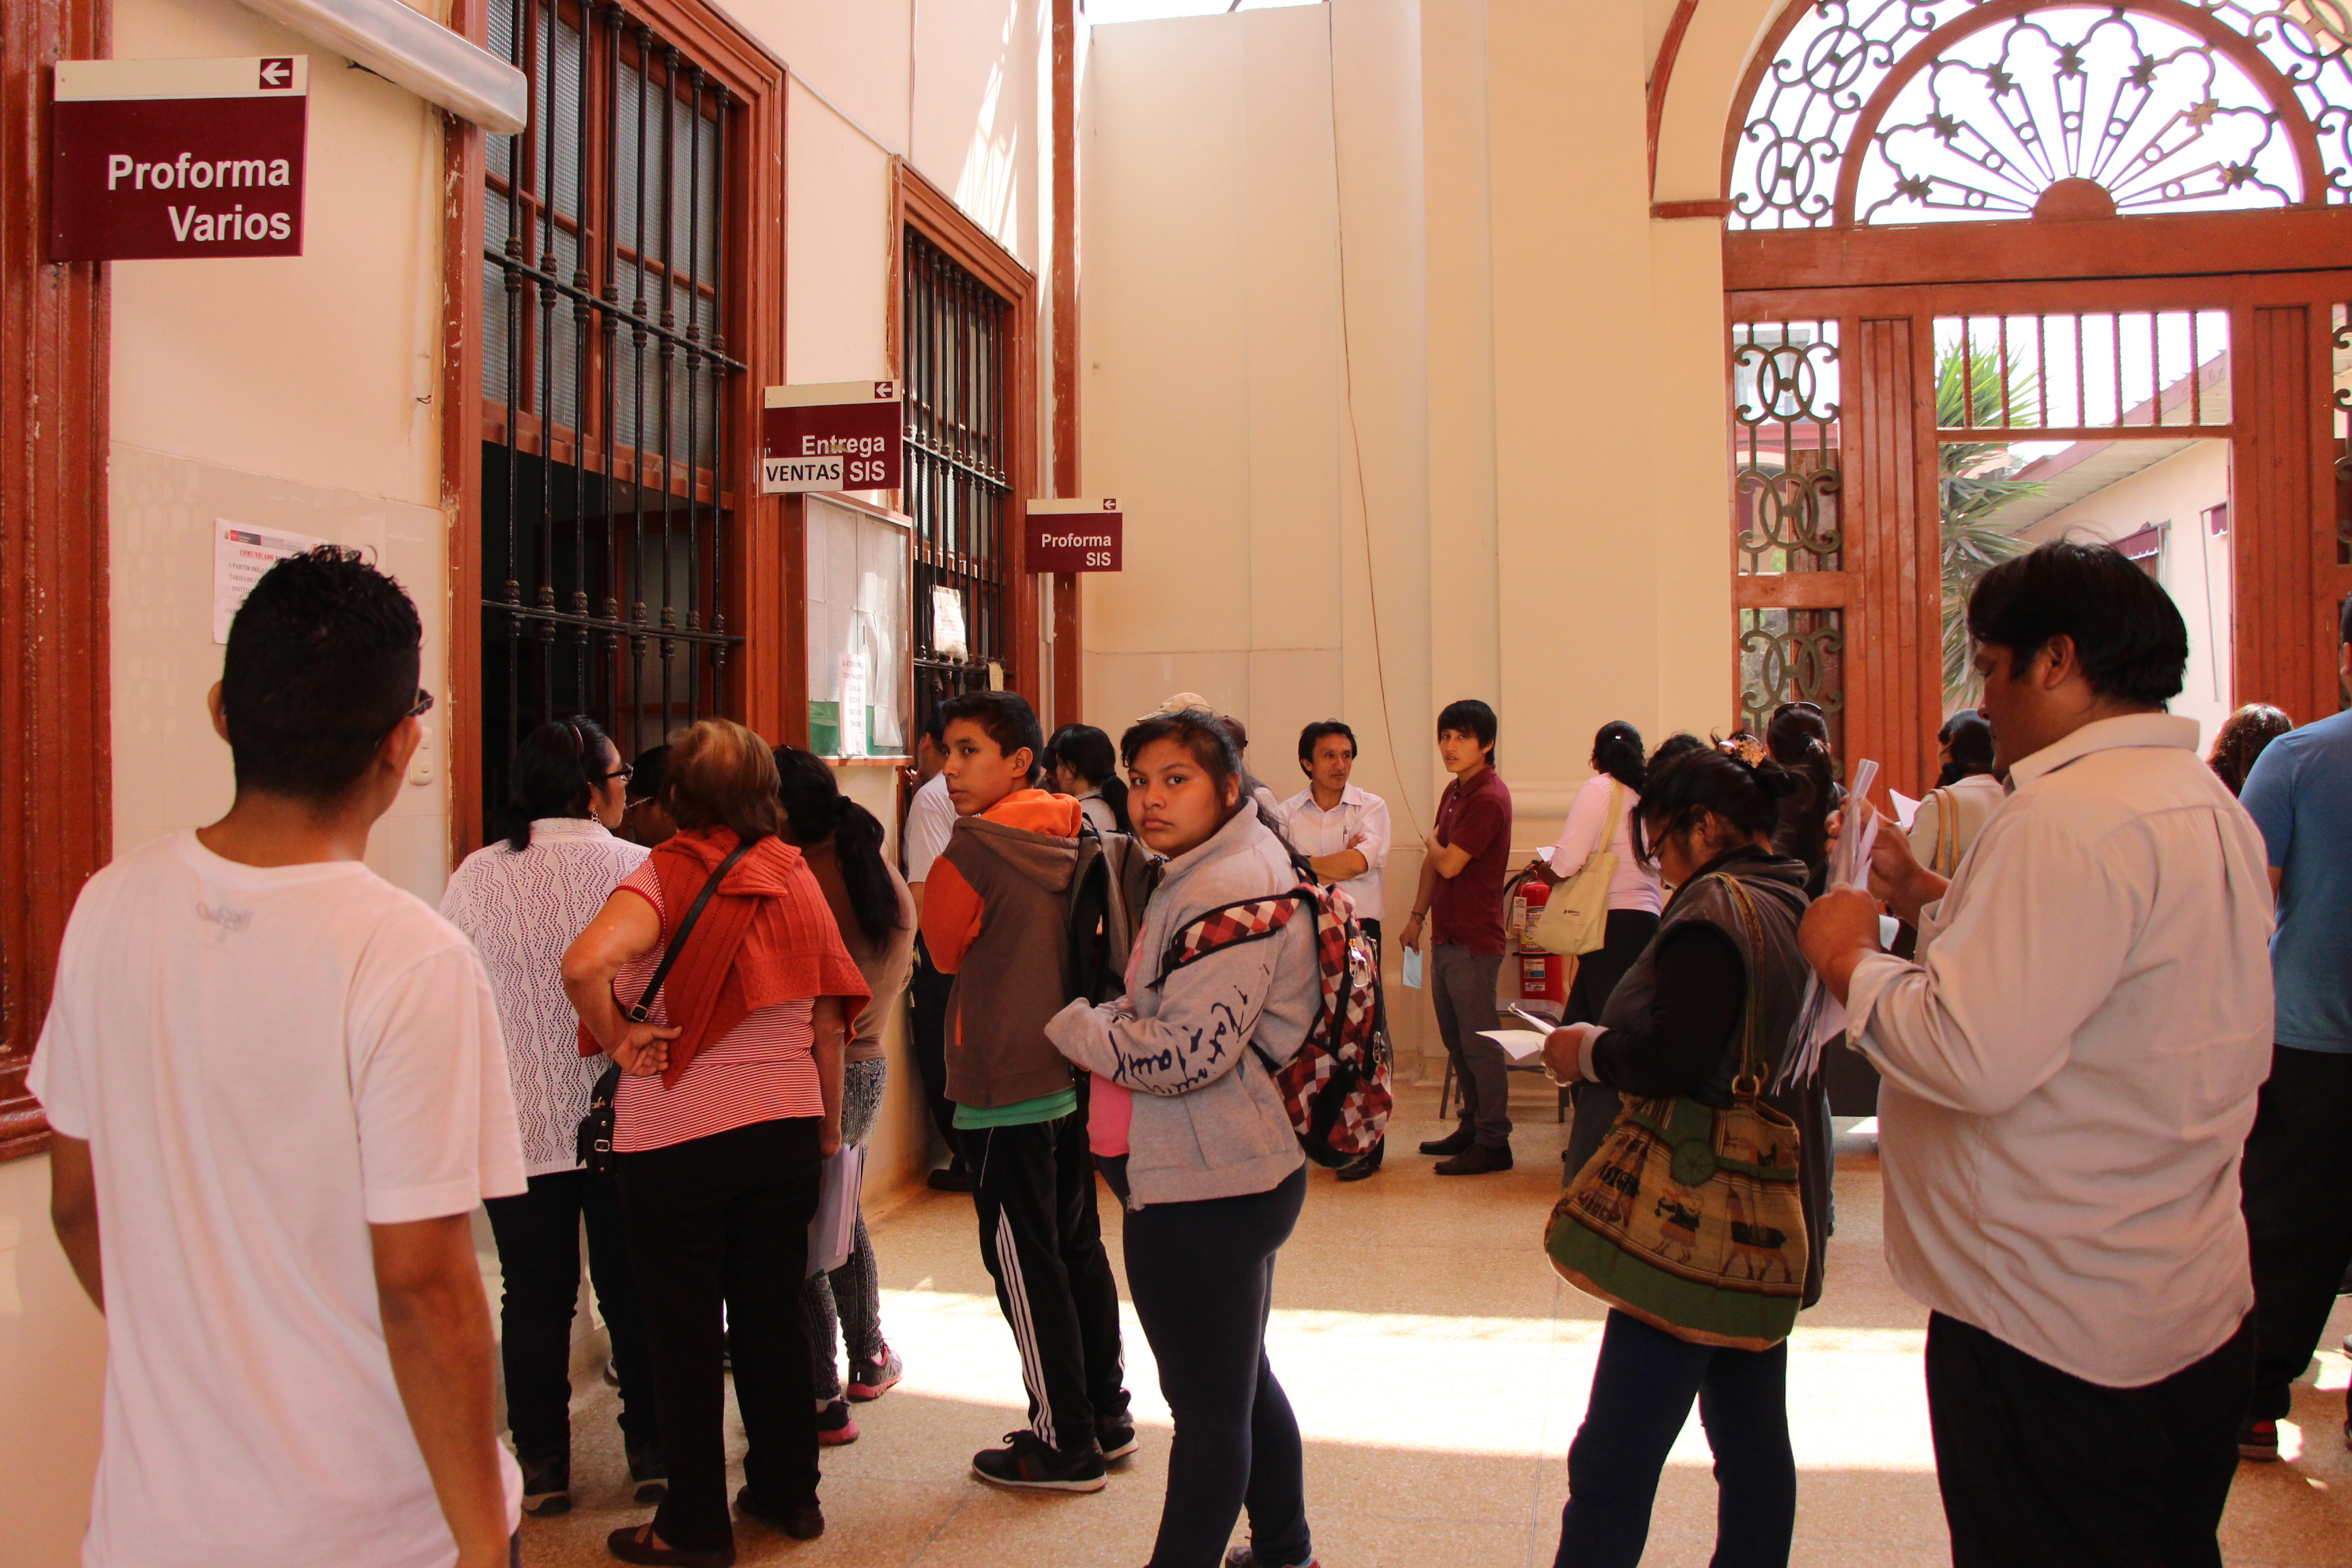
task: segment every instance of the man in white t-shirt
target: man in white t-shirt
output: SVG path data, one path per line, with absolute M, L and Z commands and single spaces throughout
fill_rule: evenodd
M 1383 906 L 1381 879 L 1392 837 L 1386 802 L 1349 782 L 1358 748 L 1351 728 L 1341 721 L 1328 720 L 1306 725 L 1298 740 L 1299 764 L 1310 785 L 1275 807 L 1276 816 L 1293 849 L 1307 858 L 1317 876 L 1343 889 L 1353 902 L 1359 921 L 1372 942 L 1376 964 L 1381 953 Z M 1363 1180 L 1381 1167 L 1385 1140 L 1337 1173 L 1341 1181 Z
M 951 1157 L 950 1165 L 931 1170 L 928 1184 L 936 1190 L 971 1193 L 976 1185 L 954 1126 L 954 1103 L 947 1098 L 944 1051 L 947 1005 L 954 977 L 937 970 L 919 935 L 908 988 L 911 1015 L 910 1035 L 933 1123 Z M 941 768 L 945 759 L 943 724 L 936 705 L 915 742 L 919 784 L 908 805 L 901 836 L 904 871 L 919 914 L 931 866 L 945 850 L 957 816 Z
M 258 582 L 234 622 L 211 713 L 234 756 L 237 791 L 229 813 L 212 826 L 152 840 L 98 873 L 82 890 L 66 932 L 50 1009 L 29 1076 L 53 1128 L 53 1219 L 59 1241 L 110 1329 L 103 1442 L 83 1552 L 84 1568 L 489 1568 L 510 1562 L 520 1475 L 496 1436 L 493 1335 L 470 1235 L 469 1214 L 484 1197 L 522 1194 L 527 1184 L 493 998 L 471 944 L 425 903 L 381 879 L 362 862 L 372 826 L 400 792 L 430 699 L 417 688 L 421 626 L 407 595 L 354 552 L 327 547 L 281 562 Z

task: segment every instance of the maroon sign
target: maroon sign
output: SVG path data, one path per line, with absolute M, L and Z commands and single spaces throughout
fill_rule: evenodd
M 1113 572 L 1123 570 L 1123 516 L 1115 497 L 1094 500 L 1031 500 L 1027 504 L 1024 524 L 1024 569 L 1037 573 Z
M 903 405 L 898 383 L 883 381 L 803 384 L 766 388 L 762 421 L 762 493 L 887 489 L 900 487 L 902 468 Z
M 223 59 L 61 61 L 57 65 L 51 130 L 50 258 L 60 260 L 301 255 L 308 59 L 299 56 Z

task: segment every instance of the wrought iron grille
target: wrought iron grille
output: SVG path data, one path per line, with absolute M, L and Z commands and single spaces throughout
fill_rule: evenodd
M 1840 502 L 1837 323 L 1825 321 L 1735 324 L 1732 331 L 1735 490 L 1738 503 L 1738 569 L 1742 574 L 1841 570 L 1843 542 Z
M 2335 451 L 2336 564 L 2352 566 L 2352 304 L 2337 303 L 2333 308 L 2333 346 L 2331 370 Z
M 1938 371 L 1938 425 L 1948 433 L 2158 429 L 2225 433 L 2231 423 L 2228 312 L 2169 310 L 1937 318 L 1933 321 Z
M 1983 218 L 2243 207 L 2352 198 L 2352 11 L 2336 0 L 2185 0 L 2219 27 L 2218 38 L 2124 5 L 2053 4 L 2014 17 L 1996 13 L 1932 58 L 1921 57 L 1923 40 L 1992 0 L 1815 0 L 1789 31 L 1758 84 L 1734 154 L 1731 226 L 1762 228 Z M 1869 120 L 1879 89 L 1895 75 L 1904 78 L 1881 115 Z M 1851 205 L 1840 208 L 1841 182 L 1853 181 Z
M 729 121 L 740 101 L 624 8 L 546 0 L 499 0 L 490 7 L 490 43 L 531 80 L 531 125 L 520 135 L 488 140 L 485 220 L 482 678 L 484 804 L 493 816 L 502 807 L 515 743 L 539 721 L 579 711 L 599 718 L 628 755 L 718 708 L 729 653 L 727 539 L 740 436 L 729 418 L 730 387 L 745 367 L 728 354 L 724 334 L 736 285 L 725 273 Z
M 1003 539 L 1012 483 L 1007 387 L 1007 302 L 969 270 L 910 226 L 904 235 L 904 308 L 905 507 L 914 524 L 912 583 L 917 634 L 914 650 L 916 722 L 919 728 L 935 706 L 960 692 L 986 688 L 990 666 L 1003 659 L 1006 576 Z M 965 635 L 960 653 L 944 621 L 941 595 L 951 595 Z
M 1834 320 L 1734 324 L 1731 343 L 1738 575 L 1750 581 L 1796 574 L 1840 573 L 1844 566 L 1838 328 Z M 1833 746 L 1843 748 L 1843 624 L 1841 607 L 1756 606 L 1738 610 L 1739 703 L 1743 723 L 1760 732 L 1774 708 L 1787 700 L 1808 700 L 1820 706 L 1832 729 Z

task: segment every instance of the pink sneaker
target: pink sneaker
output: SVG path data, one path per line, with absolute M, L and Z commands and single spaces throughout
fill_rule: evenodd
M 821 1447 L 840 1447 L 857 1441 L 861 1433 L 851 1415 L 847 1404 L 842 1400 L 834 1400 L 816 1418 L 818 1441 Z

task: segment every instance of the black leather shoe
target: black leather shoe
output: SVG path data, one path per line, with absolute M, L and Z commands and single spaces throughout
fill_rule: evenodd
M 818 1538 L 824 1532 L 825 1524 L 819 1504 L 809 1503 L 779 1512 L 760 1505 L 748 1485 L 739 1489 L 735 1500 L 737 1510 L 744 1516 L 776 1529 L 795 1540 L 803 1541 Z
M 1443 1157 L 1458 1155 L 1474 1145 L 1475 1135 L 1471 1128 L 1465 1123 L 1444 1138 L 1423 1142 L 1418 1146 L 1421 1154 Z
M 1448 1176 L 1481 1174 L 1510 1171 L 1513 1165 L 1512 1154 L 1507 1144 L 1496 1147 L 1474 1144 L 1454 1157 L 1441 1162 L 1433 1168 L 1436 1173 Z
M 625 1526 L 612 1531 L 607 1538 L 608 1552 L 620 1562 L 655 1568 L 664 1564 L 671 1568 L 730 1568 L 737 1557 L 733 1547 L 700 1550 L 653 1545 L 651 1539 L 652 1531 L 645 1526 Z M 647 1539 L 639 1540 L 641 1531 Z
M 944 1192 L 970 1194 L 976 1189 L 976 1178 L 968 1168 L 958 1165 L 935 1169 L 929 1173 L 928 1184 L 932 1190 Z

